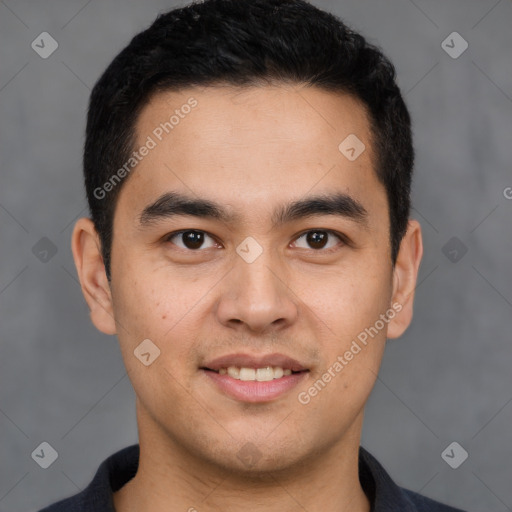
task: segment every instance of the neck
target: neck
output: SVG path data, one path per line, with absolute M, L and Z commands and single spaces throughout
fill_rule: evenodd
M 370 504 L 359 482 L 358 467 L 358 455 L 363 413 L 338 442 L 279 471 L 266 472 L 242 472 L 217 465 L 182 447 L 153 425 L 153 429 L 146 428 L 151 424 L 139 416 L 140 450 L 139 466 L 136 476 L 113 495 L 116 512 L 146 512 L 193 511 L 230 512 L 246 509 L 252 512 L 294 512 L 299 508 L 309 512 L 332 511 L 369 512 Z

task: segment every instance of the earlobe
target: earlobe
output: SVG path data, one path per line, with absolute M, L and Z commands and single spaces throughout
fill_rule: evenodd
M 409 220 L 407 232 L 402 240 L 396 262 L 393 274 L 393 291 L 391 304 L 399 304 L 395 309 L 400 312 L 389 322 L 387 336 L 389 338 L 396 338 L 402 335 L 411 323 L 413 315 L 414 292 L 416 287 L 418 272 L 423 254 L 423 247 L 421 229 L 419 222 L 415 220 Z
M 81 218 L 76 223 L 72 235 L 71 246 L 74 260 L 84 297 L 89 307 L 91 319 L 96 328 L 106 334 L 116 334 L 116 327 L 113 312 L 112 296 L 101 253 L 101 244 L 95 227 L 91 219 Z

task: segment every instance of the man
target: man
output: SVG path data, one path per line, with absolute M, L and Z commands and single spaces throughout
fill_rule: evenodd
M 86 490 L 43 510 L 48 511 L 309 511 L 452 511 L 456 510 L 397 486 L 377 461 L 360 446 L 364 406 L 375 382 L 387 338 L 398 338 L 411 323 L 415 285 L 422 254 L 421 226 L 409 217 L 413 152 L 409 114 L 395 82 L 394 67 L 380 52 L 336 18 L 301 0 L 209 0 L 163 14 L 114 59 L 94 88 L 90 99 L 84 156 L 85 181 L 92 219 L 79 219 L 72 235 L 72 248 L 81 285 L 94 325 L 102 332 L 118 336 L 123 359 L 135 391 L 139 443 L 107 458 Z

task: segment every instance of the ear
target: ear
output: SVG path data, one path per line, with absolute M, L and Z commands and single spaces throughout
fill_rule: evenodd
M 75 264 L 84 297 L 89 307 L 91 320 L 97 329 L 106 334 L 116 334 L 116 327 L 113 312 L 112 296 L 101 252 L 101 244 L 99 236 L 91 219 L 81 218 L 76 223 L 72 235 L 72 241 L 71 246 Z
M 393 273 L 393 291 L 391 304 L 396 306 L 392 309 L 399 312 L 389 321 L 387 336 L 389 338 L 396 338 L 402 335 L 411 323 L 413 315 L 413 302 L 418 272 L 423 253 L 423 244 L 422 240 L 421 227 L 418 221 L 409 219 L 408 228 L 402 240 Z

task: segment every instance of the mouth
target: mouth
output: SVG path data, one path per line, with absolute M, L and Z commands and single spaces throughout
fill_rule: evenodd
M 283 395 L 299 384 L 306 377 L 310 370 L 294 359 L 280 354 L 275 354 L 263 356 L 253 356 L 245 354 L 231 354 L 214 360 L 199 368 L 199 369 L 220 392 L 238 401 L 247 402 L 266 402 L 274 400 Z

